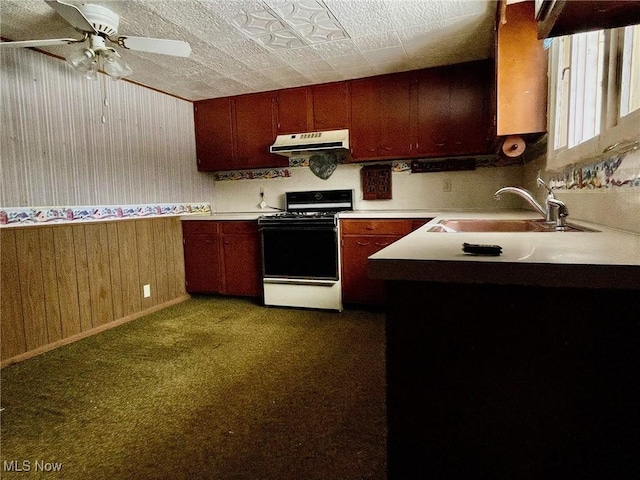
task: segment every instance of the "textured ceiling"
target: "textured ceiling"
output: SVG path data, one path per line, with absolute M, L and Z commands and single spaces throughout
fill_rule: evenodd
M 497 2 L 493 0 L 162 0 L 98 0 L 92 3 L 103 5 L 120 15 L 119 35 L 144 36 L 188 41 L 192 48 L 191 57 L 185 58 L 117 49 L 133 71 L 130 80 L 188 100 L 196 100 L 357 78 L 488 58 L 493 54 L 493 26 Z M 42 0 L 0 0 L 0 36 L 12 40 L 25 40 L 72 37 L 82 37 Z M 42 49 L 62 57 L 78 46 L 68 45 Z

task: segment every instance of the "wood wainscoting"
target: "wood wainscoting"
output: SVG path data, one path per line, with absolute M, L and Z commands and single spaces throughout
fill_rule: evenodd
M 104 330 L 186 299 L 181 225 L 178 217 L 168 217 L 75 224 L 35 225 L 0 229 L 0 315 L 1 335 L 0 366 L 5 366 Z M 143 285 L 150 285 L 151 296 L 143 299 Z

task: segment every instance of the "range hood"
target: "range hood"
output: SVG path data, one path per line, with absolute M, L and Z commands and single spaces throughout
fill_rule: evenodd
M 292 134 L 278 135 L 274 143 L 270 148 L 271 153 L 278 154 L 289 157 L 294 156 L 310 155 L 316 153 L 325 153 L 332 152 L 344 155 L 349 153 L 349 130 L 345 129 L 343 130 L 337 130 Z

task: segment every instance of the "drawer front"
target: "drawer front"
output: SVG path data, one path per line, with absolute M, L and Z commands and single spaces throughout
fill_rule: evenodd
M 257 221 L 221 221 L 222 227 L 222 233 L 229 234 L 247 234 L 256 233 L 258 229 Z
M 411 220 L 392 219 L 388 220 L 365 220 L 357 220 L 342 220 L 341 226 L 343 235 L 405 235 L 411 231 Z
M 182 222 L 183 234 L 218 234 L 218 222 L 214 221 L 200 220 L 187 220 Z

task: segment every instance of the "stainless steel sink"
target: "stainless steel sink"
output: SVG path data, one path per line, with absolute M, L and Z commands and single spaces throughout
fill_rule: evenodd
M 429 229 L 430 232 L 445 232 L 449 233 L 464 232 L 557 232 L 555 225 L 546 223 L 544 219 L 537 220 L 527 219 L 520 220 L 516 219 L 511 220 L 499 219 L 450 219 L 441 221 Z M 595 230 L 571 224 L 567 224 L 566 228 L 562 231 L 569 232 L 595 232 Z

